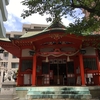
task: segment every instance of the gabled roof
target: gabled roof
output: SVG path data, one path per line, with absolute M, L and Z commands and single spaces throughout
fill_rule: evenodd
M 43 30 L 42 31 L 28 32 L 21 36 L 20 38 L 25 38 L 34 36 L 47 32 L 51 30 L 51 31 L 56 30 L 66 30 L 66 26 L 62 24 L 64 23 L 60 22 L 55 22 L 53 23 L 52 23 L 47 27 Z
M 25 33 L 22 37 L 18 38 L 12 38 L 8 39 L 6 38 L 0 39 L 0 46 L 11 53 L 17 57 L 21 57 L 20 56 L 21 49 L 26 48 L 33 49 L 33 47 L 38 49 L 37 50 L 48 48 L 52 48 L 56 49 L 57 48 L 61 48 L 65 46 L 66 47 L 73 47 L 77 50 L 81 48 L 82 47 L 84 48 L 88 46 L 96 47 L 96 48 L 100 47 L 100 36 L 77 36 L 77 34 L 65 34 L 66 30 L 66 27 L 60 22 L 54 22 L 56 23 L 51 23 L 51 25 L 46 28 L 42 31 L 29 32 Z

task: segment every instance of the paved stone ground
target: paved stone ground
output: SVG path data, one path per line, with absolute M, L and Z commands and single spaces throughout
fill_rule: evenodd
M 18 99 L 21 100 L 100 100 L 100 98 L 87 99 L 26 99 L 22 98 L 24 99 Z
M 96 98 L 86 99 L 28 99 L 22 98 L 24 99 L 18 99 L 21 100 L 100 100 L 100 98 Z

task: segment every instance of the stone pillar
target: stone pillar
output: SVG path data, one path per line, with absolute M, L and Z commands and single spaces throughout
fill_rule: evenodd
M 4 72 L 4 67 L 1 67 L 1 74 L 0 79 L 1 77 L 0 82 L 0 88 L 2 84 L 1 84 L 3 81 L 4 74 L 3 76 Z
M 36 84 L 36 68 L 37 56 L 38 55 L 34 54 L 33 59 L 33 64 L 32 77 L 32 86 L 35 86 Z
M 81 54 L 79 54 L 79 56 L 80 68 L 81 80 L 81 85 L 83 85 L 84 87 L 85 83 L 85 77 L 84 70 L 83 59 L 83 55 Z

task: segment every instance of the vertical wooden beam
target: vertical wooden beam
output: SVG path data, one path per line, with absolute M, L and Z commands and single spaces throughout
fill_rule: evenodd
M 83 55 L 81 54 L 79 54 L 79 56 L 80 68 L 81 80 L 81 85 L 85 85 L 85 77 L 84 70 L 83 59 Z
M 33 59 L 33 63 L 32 76 L 32 86 L 35 86 L 36 84 L 36 68 L 37 56 L 38 55 L 34 54 Z
M 97 75 L 98 79 L 97 77 L 98 83 L 96 84 L 100 85 L 100 74 L 99 76 L 100 70 L 100 60 L 99 56 L 100 52 L 99 54 L 100 51 L 96 49 L 95 52 L 96 50 L 96 58 L 98 71 L 98 77 Z
M 17 84 L 18 86 L 23 85 L 22 80 L 23 82 L 21 75 L 21 71 L 22 59 L 22 50 L 20 48 L 20 52 L 19 65 L 17 77 Z
M 19 86 L 24 84 L 20 84 L 22 83 L 21 74 L 21 63 L 22 61 L 20 56 L 19 61 L 19 65 L 17 78 L 17 85 Z

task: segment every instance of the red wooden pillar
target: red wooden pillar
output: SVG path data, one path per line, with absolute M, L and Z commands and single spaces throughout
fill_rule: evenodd
M 23 81 L 21 75 L 21 67 L 22 63 L 21 65 L 22 61 L 22 57 L 21 59 L 22 51 L 20 48 L 20 52 L 19 65 L 17 78 L 17 85 L 19 86 L 23 85 Z
M 81 84 L 84 85 L 85 85 L 85 77 L 84 70 L 83 59 L 83 55 L 81 54 L 79 54 L 79 56 L 80 68 L 81 80 Z
M 98 70 L 98 77 L 97 75 L 98 79 L 97 77 L 98 83 L 96 84 L 100 85 L 100 74 L 99 76 L 100 70 L 100 63 L 99 59 L 100 61 L 99 57 L 99 53 L 100 51 L 98 50 L 96 50 L 96 57 Z
M 37 56 L 38 55 L 34 54 L 33 59 L 33 64 L 32 77 L 32 86 L 35 86 L 36 84 L 36 66 L 37 58 L 36 60 Z
M 19 66 L 17 78 L 17 84 L 18 86 L 22 85 L 22 81 L 21 74 L 21 58 L 20 56 L 19 62 Z
M 95 59 L 97 60 L 98 72 L 97 80 L 99 81 L 97 81 L 98 83 L 96 84 L 100 85 L 100 74 L 99 76 L 100 70 L 100 63 L 98 57 Z

